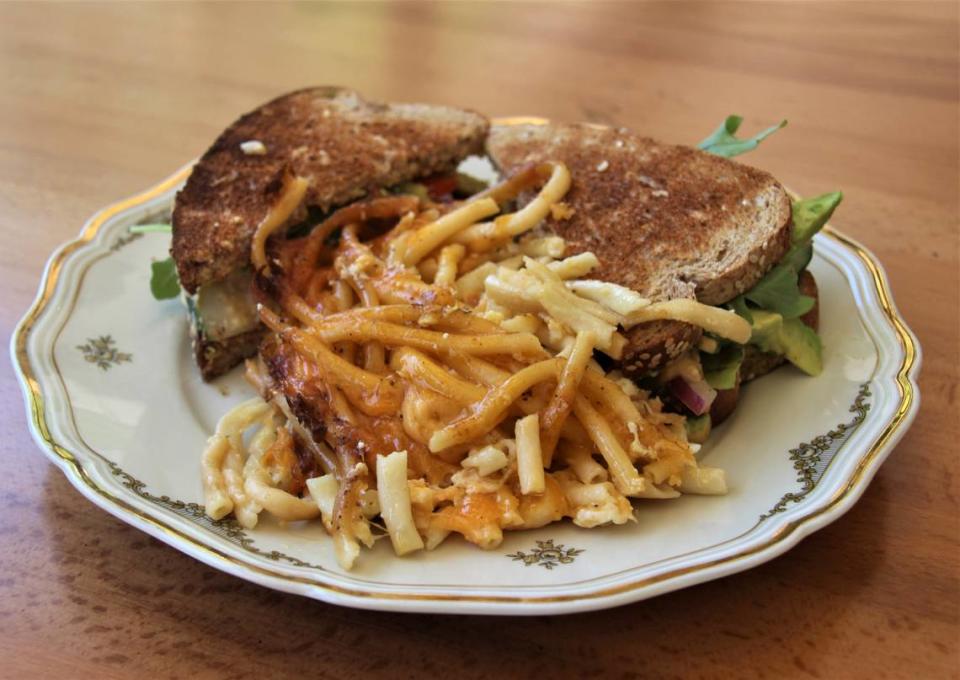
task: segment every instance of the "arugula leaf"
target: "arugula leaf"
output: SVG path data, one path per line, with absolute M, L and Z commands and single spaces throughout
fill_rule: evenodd
M 826 223 L 843 198 L 842 192 L 837 191 L 810 198 L 795 201 L 792 206 L 793 219 L 792 242 L 798 244 L 811 239 Z
M 810 262 L 813 250 L 812 237 L 822 228 L 842 199 L 842 192 L 833 192 L 816 197 L 797 201 L 793 205 L 793 224 L 791 238 L 793 244 L 779 264 L 771 270 L 752 288 L 731 304 L 732 309 L 752 323 L 745 301 L 750 302 L 764 309 L 778 313 L 785 319 L 797 318 L 808 312 L 815 305 L 815 300 L 800 293 L 798 285 L 798 275 Z M 739 309 L 733 303 L 740 305 L 744 309 Z
M 162 300 L 177 297 L 181 291 L 175 262 L 170 257 L 165 260 L 152 262 L 150 286 L 151 292 L 157 300 Z M 172 233 L 172 225 L 163 223 L 152 223 L 129 226 L 128 231 L 135 234 L 156 233 Z
M 736 385 L 738 372 L 744 357 L 744 350 L 742 346 L 734 344 L 724 346 L 717 354 L 705 354 L 701 353 L 700 357 L 705 379 L 708 384 L 715 389 L 733 389 Z
M 796 244 L 791 247 L 781 261 L 782 264 L 786 264 L 798 273 L 804 269 L 809 263 L 812 258 L 813 250 L 813 245 L 810 240 L 805 242 Z
M 712 134 L 698 144 L 698 148 L 722 157 L 733 157 L 755 149 L 761 141 L 786 125 L 788 120 L 783 120 L 778 124 L 762 131 L 751 138 L 739 139 L 735 136 L 743 120 L 742 116 L 730 115 L 725 120 Z
M 134 225 L 129 227 L 129 233 L 172 233 L 172 224 L 154 223 L 156 224 L 148 224 Z
M 778 265 L 773 269 L 757 284 L 744 294 L 745 299 L 764 309 L 770 310 L 778 313 L 786 319 L 799 317 L 807 313 L 815 305 L 815 299 L 801 294 L 798 287 L 798 272 L 787 262 Z
M 150 284 L 151 291 L 156 300 L 170 299 L 178 296 L 180 292 L 180 286 L 177 274 L 176 264 L 172 258 L 160 261 L 155 261 L 151 263 L 152 274 Z

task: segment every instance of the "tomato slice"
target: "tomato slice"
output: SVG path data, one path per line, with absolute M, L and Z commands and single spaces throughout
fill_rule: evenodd
M 457 187 L 457 180 L 455 175 L 436 175 L 425 179 L 421 181 L 426 187 L 429 195 L 432 200 L 439 202 L 444 199 L 449 199 Z

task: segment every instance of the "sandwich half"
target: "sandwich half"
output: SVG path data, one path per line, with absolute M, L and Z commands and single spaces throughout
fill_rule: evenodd
M 795 228 L 790 196 L 774 177 L 765 172 L 699 149 L 661 143 L 629 131 L 586 124 L 494 125 L 487 140 L 487 152 L 499 170 L 507 174 L 546 159 L 560 160 L 570 168 L 573 181 L 564 201 L 568 208 L 548 218 L 543 228 L 564 238 L 574 253 L 592 251 L 601 264 L 591 275 L 629 288 L 654 301 L 690 298 L 709 305 L 730 307 L 754 323 L 754 336 L 746 347 L 730 347 L 704 334 L 699 325 L 672 320 L 644 322 L 630 329 L 620 368 L 636 381 L 657 373 L 663 382 L 685 375 L 704 383 L 705 368 L 723 372 L 720 394 L 694 395 L 688 400 L 698 405 L 709 399 L 715 424 L 727 416 L 734 406 L 740 381 L 760 376 L 788 359 L 810 374 L 820 372 L 820 341 L 809 327 L 816 325 L 816 284 L 805 268 L 810 256 L 809 239 L 839 200 L 839 193 L 816 205 L 812 218 L 810 206 L 803 207 L 804 229 Z M 785 289 L 790 309 L 765 310 L 755 302 L 774 298 Z M 795 329 L 806 322 L 809 333 Z M 701 365 L 700 354 L 712 355 Z M 693 407 L 693 416 L 707 415 Z
M 243 116 L 224 131 L 197 163 L 175 202 L 171 253 L 191 316 L 195 356 L 204 379 L 212 379 L 256 352 L 262 333 L 251 288 L 250 251 L 255 231 L 282 200 L 286 181 L 293 176 L 307 182 L 302 201 L 285 220 L 284 228 L 307 230 L 329 212 L 355 200 L 440 177 L 446 187 L 461 159 L 482 151 L 489 123 L 481 114 L 449 107 L 414 104 L 384 104 L 366 101 L 354 90 L 336 87 L 318 87 L 288 93 Z

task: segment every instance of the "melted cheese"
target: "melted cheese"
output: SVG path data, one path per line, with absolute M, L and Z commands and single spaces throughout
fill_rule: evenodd
M 202 286 L 196 295 L 196 309 L 204 335 L 208 340 L 221 341 L 255 329 L 259 324 L 256 304 L 251 291 L 251 272 L 245 268 L 233 273 L 223 280 Z

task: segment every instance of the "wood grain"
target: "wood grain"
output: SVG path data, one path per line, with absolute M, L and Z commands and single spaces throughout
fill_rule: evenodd
M 47 255 L 100 206 L 148 186 L 205 149 L 224 124 L 272 95 L 308 84 L 347 83 L 377 98 L 451 103 L 498 115 L 523 113 L 624 124 L 669 141 L 694 142 L 729 112 L 745 113 L 752 128 L 787 117 L 791 125 L 749 159 L 803 194 L 843 187 L 847 197 L 836 224 L 875 251 L 888 270 L 898 305 L 924 345 L 923 408 L 915 424 L 854 510 L 779 559 L 743 574 L 614 611 L 566 617 L 521 619 L 397 615 L 348 610 L 269 591 L 223 575 L 135 531 L 86 502 L 39 452 L 28 434 L 20 392 L 5 362 L 0 397 L 0 499 L 0 676 L 14 678 L 391 677 L 723 677 L 958 677 L 960 629 L 958 467 L 958 20 L 956 3 L 853 3 L 845 4 L 371 4 L 0 4 L 0 214 L 3 329 L 7 335 L 32 298 Z

